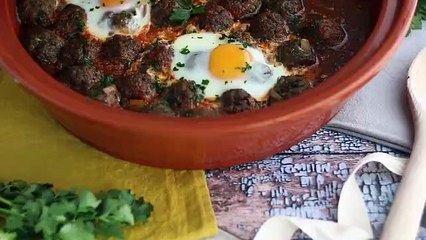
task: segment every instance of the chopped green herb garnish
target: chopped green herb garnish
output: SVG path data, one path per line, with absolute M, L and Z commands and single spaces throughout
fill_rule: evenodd
M 227 36 L 224 34 L 222 34 L 220 38 L 219 36 L 219 40 L 224 40 Z
M 79 23 L 79 31 L 83 31 L 86 25 L 85 21 L 84 20 L 80 20 Z
M 185 65 L 185 64 L 180 62 L 179 61 L 176 65 L 176 66 L 181 68 L 186 66 Z
M 208 85 L 210 81 L 207 79 L 203 79 L 205 80 L 202 80 L 201 84 L 202 82 L 202 85 Z
M 166 86 L 166 85 L 163 81 L 162 82 L 158 76 L 155 76 L 155 80 L 153 84 L 154 84 L 154 88 L 155 88 L 157 92 L 162 92 Z
M 91 63 L 93 63 L 91 58 L 87 56 L 85 56 L 83 60 L 83 64 L 86 66 L 89 66 L 93 64 Z
M 252 66 L 248 64 L 250 63 L 245 62 L 245 66 L 243 67 L 238 67 L 235 69 L 241 69 L 241 73 L 242 71 L 243 73 L 253 68 L 252 67 Z
M 228 81 L 225 81 L 225 85 L 229 84 L 228 83 Z
M 174 8 L 169 20 L 177 24 L 181 24 L 184 25 L 187 23 L 191 16 L 205 13 L 205 6 L 201 5 L 199 6 L 195 6 L 192 1 L 193 0 L 176 0 L 179 6 L 179 8 Z
M 174 66 L 173 71 L 179 71 L 179 68 L 175 67 Z
M 92 93 L 90 96 L 90 98 L 95 99 L 101 95 L 102 95 L 103 89 L 113 84 L 114 84 L 115 80 L 113 75 L 104 75 L 100 80 L 99 84 L 95 87 L 92 89 Z
M 0 231 L 0 239 L 106 239 L 124 239 L 123 227 L 147 222 L 153 210 L 153 206 L 142 198 L 137 198 L 135 194 L 129 190 L 111 190 L 95 195 L 92 191 L 71 189 L 66 191 L 55 191 L 52 184 L 32 184 L 22 181 L 14 181 L 6 184 L 0 183 L 0 219 L 5 222 Z
M 189 51 L 188 46 L 185 46 L 185 47 L 181 49 L 180 53 L 186 55 L 190 53 L 190 49 Z
M 127 61 L 125 64 L 125 68 L 130 69 L 133 63 L 132 61 Z
M 154 71 L 159 72 L 163 71 L 162 70 L 162 68 L 158 61 L 153 61 L 151 65 L 154 70 Z

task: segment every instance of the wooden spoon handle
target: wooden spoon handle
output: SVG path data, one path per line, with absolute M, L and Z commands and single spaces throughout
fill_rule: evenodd
M 411 156 L 406 168 L 401 182 L 398 189 L 392 206 L 382 233 L 381 240 L 407 240 L 416 239 L 422 217 L 426 199 L 426 124 L 417 124 L 416 135 Z

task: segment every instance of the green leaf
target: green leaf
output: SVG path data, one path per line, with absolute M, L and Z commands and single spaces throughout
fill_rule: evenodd
M 4 227 L 5 230 L 10 231 L 16 231 L 23 228 L 24 226 L 24 217 L 19 215 L 12 215 L 7 218 L 6 223 Z
M 73 222 L 65 224 L 59 231 L 59 238 L 62 240 L 77 240 L 75 239 L 82 240 L 96 240 L 93 230 L 87 225 L 80 221 L 75 221 L 77 222 Z
M 101 236 L 105 238 L 106 239 L 112 238 L 117 239 L 124 239 L 124 234 L 120 224 L 116 223 L 102 223 L 95 229 L 95 233 L 97 236 Z
M 198 7 L 194 7 L 192 10 L 192 14 L 195 15 L 204 14 L 205 12 L 205 6 L 196 6 Z
M 17 237 L 16 233 L 11 232 L 13 233 L 5 232 L 0 230 L 0 240 L 16 240 L 17 238 Z
M 133 206 L 132 208 L 132 212 L 134 216 L 136 222 L 146 223 L 151 214 L 151 213 L 153 210 L 153 205 L 149 204 L 151 203 L 146 203 L 142 198 L 138 200 L 137 200 Z
M 187 9 L 174 9 L 169 19 L 173 22 L 176 23 L 186 24 L 186 23 L 189 19 L 191 15 L 191 10 Z
M 98 201 L 96 197 L 91 191 L 87 190 L 83 190 L 81 191 L 80 192 L 79 202 L 78 211 L 81 212 L 85 212 L 89 210 L 93 210 L 97 208 L 101 202 L 99 199 Z
M 419 0 L 415 16 L 414 17 L 411 25 L 411 29 L 413 30 L 422 29 L 422 21 L 425 20 L 426 20 L 426 0 Z

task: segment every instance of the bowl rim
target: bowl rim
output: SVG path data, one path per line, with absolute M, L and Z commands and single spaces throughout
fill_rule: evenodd
M 168 134 L 182 133 L 195 136 L 220 134 L 218 128 L 221 133 L 241 131 L 291 119 L 298 119 L 302 116 L 314 114 L 316 109 L 325 107 L 351 95 L 354 91 L 364 85 L 376 74 L 381 70 L 404 38 L 407 32 L 416 8 L 417 0 L 383 0 L 377 23 L 367 41 L 354 57 L 339 71 L 321 84 L 299 96 L 258 110 L 212 118 L 193 118 L 169 117 L 146 113 L 140 113 L 109 107 L 96 101 L 92 101 L 62 84 L 47 73 L 34 61 L 22 46 L 15 32 L 16 11 L 12 11 L 16 1 L 3 1 L 0 6 L 0 16 L 5 16 L 5 20 L 0 25 L 0 64 L 28 90 L 42 100 L 50 103 L 57 109 L 71 113 L 91 122 L 101 124 L 105 126 L 119 126 L 130 131 L 147 131 Z M 374 52 L 366 61 L 364 54 Z M 198 129 L 203 131 L 193 131 Z

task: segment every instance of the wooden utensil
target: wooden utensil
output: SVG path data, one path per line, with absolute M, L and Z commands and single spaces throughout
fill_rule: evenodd
M 424 209 L 426 198 L 426 49 L 424 49 L 416 58 L 413 62 L 408 75 L 408 90 L 410 99 L 415 131 L 415 138 L 411 156 L 403 176 L 402 181 L 398 189 L 389 215 L 384 227 L 381 240 L 407 240 L 416 239 Z

